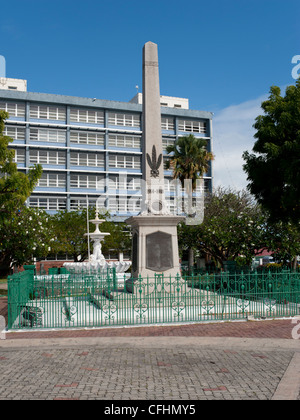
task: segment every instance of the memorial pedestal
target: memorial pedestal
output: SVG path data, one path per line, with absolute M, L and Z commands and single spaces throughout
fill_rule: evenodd
M 177 231 L 177 225 L 185 218 L 180 216 L 168 215 L 166 216 L 141 215 L 134 216 L 126 220 L 127 224 L 131 225 L 132 229 L 132 278 L 136 279 L 140 276 L 144 279 L 153 277 L 162 273 L 166 277 L 176 277 L 180 272 Z

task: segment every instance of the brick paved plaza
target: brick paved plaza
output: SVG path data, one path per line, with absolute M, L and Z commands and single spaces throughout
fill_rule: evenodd
M 106 401 L 130 400 L 135 401 L 176 401 L 225 400 L 242 400 L 299 399 L 300 388 L 300 340 L 292 338 L 292 331 L 298 331 L 296 321 L 286 320 L 235 322 L 122 328 L 107 328 L 87 330 L 19 332 L 8 332 L 5 340 L 0 340 L 0 400 L 24 400 L 96 399 Z M 0 314 L 5 314 L 5 306 L 3 298 L 0 307 Z

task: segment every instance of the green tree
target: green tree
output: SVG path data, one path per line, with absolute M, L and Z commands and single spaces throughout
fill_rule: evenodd
M 269 99 L 264 101 L 261 106 L 265 114 L 257 117 L 254 125 L 256 141 L 253 148 L 254 153 L 244 152 L 243 157 L 245 161 L 244 169 L 248 176 L 248 189 L 268 212 L 271 220 L 278 221 L 293 222 L 299 229 L 300 211 L 300 95 L 300 79 L 298 79 L 295 86 L 288 86 L 285 92 L 285 96 L 281 96 L 281 91 L 279 87 L 271 86 Z
M 0 276 L 5 276 L 10 273 L 11 268 L 18 267 L 33 262 L 33 257 L 39 258 L 44 257 L 50 252 L 54 239 L 52 235 L 51 225 L 49 217 L 45 211 L 29 208 L 25 206 L 21 206 L 14 216 L 5 218 L 1 223 L 0 236 Z
M 167 146 L 166 151 L 170 155 L 168 160 L 166 162 L 166 168 L 173 170 L 173 179 L 179 179 L 182 185 L 186 190 L 187 195 L 191 195 L 193 190 L 195 190 L 197 185 L 197 180 L 203 180 L 203 174 L 209 170 L 210 160 L 211 162 L 214 158 L 213 154 L 207 150 L 207 141 L 204 139 L 197 138 L 191 134 L 187 136 L 179 137 L 174 143 L 174 145 Z M 189 269 L 194 265 L 194 250 L 193 241 L 189 239 Z M 190 232 L 190 239 L 194 230 L 192 226 L 186 226 L 185 230 Z M 185 183 L 185 180 L 190 180 L 190 182 Z
M 0 222 L 2 222 L 6 219 L 13 216 L 17 210 L 21 207 L 32 192 L 36 184 L 42 173 L 42 169 L 41 165 L 35 165 L 31 168 L 29 170 L 27 174 L 18 171 L 16 163 L 13 162 L 15 151 L 7 146 L 14 140 L 9 137 L 2 135 L 5 127 L 5 121 L 8 117 L 8 113 L 4 111 L 0 111 Z
M 266 241 L 268 248 L 268 250 L 273 252 L 273 256 L 276 261 L 281 263 L 285 266 L 288 266 L 292 268 L 296 268 L 297 262 L 297 255 L 300 255 L 300 229 L 296 227 L 294 223 L 278 221 L 279 222 L 272 223 L 268 221 L 266 232 Z
M 253 257 L 259 249 L 266 249 L 266 218 L 259 205 L 255 204 L 252 197 L 246 191 L 236 192 L 229 189 L 223 189 L 219 188 L 212 194 L 206 198 L 204 220 L 201 225 L 188 227 L 193 229 L 192 236 L 190 230 L 186 232 L 186 227 L 179 227 L 184 230 L 180 234 L 181 242 L 185 243 L 185 236 L 188 241 L 193 240 L 194 246 L 202 253 L 208 254 L 216 264 L 222 267 L 224 261 L 232 260 L 233 261 L 238 259 L 244 261 L 245 265 L 249 265 Z
M 55 234 L 55 242 L 53 245 L 53 251 L 56 253 L 66 253 L 73 257 L 74 262 L 81 262 L 87 259 L 88 255 L 88 245 L 87 234 L 88 230 L 87 225 L 87 220 L 92 220 L 95 216 L 95 209 L 90 206 L 88 218 L 87 215 L 87 209 L 82 209 L 75 211 L 71 211 L 63 210 L 58 212 L 52 216 L 53 227 Z M 90 221 L 89 226 L 89 232 L 93 232 L 95 230 L 95 226 Z M 99 215 L 99 219 L 106 219 L 107 214 Z M 101 224 L 100 229 L 101 231 Z
M 108 232 L 111 234 L 105 237 L 102 246 L 102 253 L 109 253 L 109 251 L 114 251 L 115 253 L 128 252 L 130 255 L 131 247 L 131 237 L 130 232 L 126 223 L 119 222 L 115 223 L 111 221 L 107 221 L 103 223 L 101 230 L 104 232 Z
M 198 138 L 191 134 L 191 135 L 180 137 L 174 142 L 174 145 L 167 146 L 166 150 L 168 154 L 172 154 L 166 162 L 166 169 L 173 169 L 173 178 L 180 180 L 184 187 L 184 180 L 188 179 L 192 181 L 192 188 L 195 189 L 197 180 L 202 178 L 204 173 L 208 171 L 209 167 L 209 163 L 214 157 L 212 153 L 207 150 L 207 140 Z
M 95 209 L 90 206 L 88 217 L 86 208 L 75 211 L 61 210 L 51 217 L 53 226 L 55 240 L 52 244 L 52 251 L 55 253 L 66 253 L 71 256 L 75 262 L 84 262 L 88 257 L 88 252 L 87 221 L 89 218 L 89 233 L 95 232 L 95 226 L 91 221 L 95 216 Z M 126 230 L 126 223 L 115 223 L 109 220 L 109 213 L 103 212 L 98 217 L 105 220 L 99 227 L 100 231 L 110 233 L 110 235 L 105 237 L 102 243 L 102 253 L 107 253 L 112 250 L 117 253 L 122 252 L 129 251 L 131 247 L 131 242 L 130 237 Z M 93 252 L 91 240 L 90 247 L 90 254 Z

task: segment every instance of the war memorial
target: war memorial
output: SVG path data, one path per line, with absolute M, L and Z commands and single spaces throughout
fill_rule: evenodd
M 114 263 L 107 262 L 101 252 L 101 242 L 107 233 L 101 232 L 99 227 L 102 221 L 98 217 L 98 208 L 92 221 L 96 228 L 89 236 L 93 242 L 93 252 L 89 260 L 83 263 L 67 263 L 57 274 L 37 275 L 31 266 L 24 267 L 26 270 L 8 278 L 8 330 L 31 329 L 118 326 L 191 322 L 218 320 L 269 318 L 292 316 L 299 314 L 299 297 L 297 273 L 233 273 L 226 271 L 219 274 L 192 276 L 184 276 L 181 272 L 178 247 L 177 225 L 185 220 L 184 215 L 173 214 L 166 204 L 164 186 L 158 53 L 157 45 L 148 41 L 143 47 L 143 153 L 142 157 L 143 175 L 143 199 L 140 213 L 127 219 L 126 223 L 131 227 L 132 239 L 132 255 L 131 264 L 122 262 Z

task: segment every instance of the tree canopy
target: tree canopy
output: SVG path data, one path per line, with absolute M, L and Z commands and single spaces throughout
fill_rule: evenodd
M 13 215 L 24 203 L 31 194 L 36 184 L 42 173 L 42 169 L 41 165 L 35 165 L 29 169 L 28 174 L 18 171 L 16 163 L 13 161 L 15 153 L 15 151 L 7 146 L 14 140 L 9 137 L 3 135 L 5 124 L 5 120 L 9 117 L 8 113 L 4 111 L 0 111 L 0 221 Z
M 207 150 L 207 142 L 205 139 L 197 138 L 191 134 L 191 135 L 180 137 L 174 142 L 174 145 L 167 146 L 166 150 L 168 154 L 172 154 L 166 162 L 166 169 L 173 169 L 173 178 L 180 180 L 183 185 L 184 180 L 188 179 L 192 180 L 192 188 L 195 189 L 197 179 L 201 179 L 204 173 L 208 171 L 209 167 L 209 163 L 214 157 L 212 153 Z
M 215 264 L 222 267 L 224 261 L 236 261 L 243 265 L 250 265 L 253 258 L 264 250 L 273 252 L 275 259 L 289 266 L 296 256 L 300 254 L 300 233 L 291 222 L 285 223 L 281 221 L 275 223 L 270 220 L 267 212 L 254 199 L 248 191 L 236 191 L 229 189 L 218 188 L 213 194 L 206 197 L 204 220 L 202 224 L 195 226 L 179 225 L 178 230 L 179 243 L 181 250 L 192 248 L 202 254 L 208 255 Z
M 185 243 L 187 237 L 188 245 L 210 256 L 214 262 L 222 266 L 224 261 L 240 259 L 243 259 L 245 264 L 250 264 L 253 257 L 258 250 L 265 247 L 264 227 L 265 219 L 260 209 L 253 201 L 249 193 L 245 191 L 237 192 L 227 189 L 218 188 L 213 194 L 207 196 L 205 207 L 204 220 L 202 224 L 197 226 L 181 226 L 181 230 L 179 236 L 181 243 Z
M 21 206 L 14 216 L 2 220 L 0 232 L 0 275 L 5 276 L 9 273 L 11 268 L 15 267 L 19 267 L 25 264 L 32 263 L 33 257 L 40 258 L 46 256 L 49 252 L 54 241 L 51 220 L 45 211 Z
M 71 256 L 75 262 L 80 262 L 85 261 L 88 257 L 88 252 L 87 221 L 89 218 L 89 233 L 95 232 L 95 226 L 91 221 L 95 216 L 95 209 L 90 206 L 88 218 L 87 215 L 87 209 L 80 209 L 76 211 L 72 211 L 62 210 L 51 216 L 52 223 L 55 239 L 54 243 L 52 243 L 52 252 L 57 253 L 66 253 Z M 100 231 L 111 233 L 105 238 L 101 244 L 103 253 L 107 253 L 112 250 L 117 253 L 130 250 L 131 242 L 129 235 L 124 232 L 126 225 L 125 223 L 115 223 L 109 220 L 109 213 L 105 212 L 99 215 L 99 219 L 105 220 L 99 227 Z M 93 244 L 90 240 L 90 255 L 93 251 Z
M 244 152 L 243 157 L 245 161 L 244 169 L 247 174 L 249 183 L 248 188 L 260 204 L 269 212 L 270 218 L 274 221 L 282 221 L 296 223 L 299 227 L 300 213 L 300 97 L 300 79 L 297 79 L 295 86 L 286 87 L 285 96 L 281 96 L 281 91 L 279 87 L 271 86 L 269 99 L 264 101 L 261 106 L 265 114 L 257 117 L 254 125 L 256 141 L 253 148 L 254 153 Z

